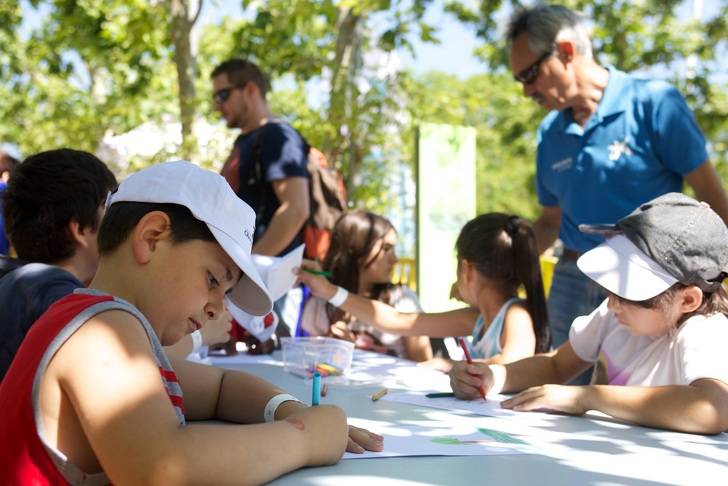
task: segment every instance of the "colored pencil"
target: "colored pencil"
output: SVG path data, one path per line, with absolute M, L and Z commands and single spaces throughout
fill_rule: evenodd
M 320 384 L 321 378 L 320 373 L 316 372 L 313 374 L 312 393 L 312 406 L 318 406 L 320 403 Z
M 311 274 L 316 275 L 327 277 L 331 277 L 332 276 L 332 272 L 331 271 L 327 271 L 311 269 L 306 268 L 304 271 Z
M 388 393 L 388 389 L 386 388 L 382 388 L 376 392 L 371 396 L 371 400 L 373 401 L 377 401 L 378 400 Z
M 458 337 L 457 339 L 459 344 L 463 351 L 467 362 L 469 364 L 473 364 L 467 345 L 463 337 Z M 485 392 L 482 386 L 480 388 L 480 394 L 482 399 L 485 400 Z

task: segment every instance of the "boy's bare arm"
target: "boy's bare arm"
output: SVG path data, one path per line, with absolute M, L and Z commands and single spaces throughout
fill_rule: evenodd
M 216 419 L 243 424 L 251 424 L 263 422 L 263 414 L 265 406 L 272 397 L 285 392 L 266 381 L 244 372 L 223 369 L 187 361 L 182 358 L 170 358 L 185 395 L 186 415 L 190 420 L 203 420 Z
M 47 374 L 53 380 L 40 392 L 50 396 L 54 385 L 59 386 L 71 405 L 70 416 L 59 419 L 59 448 L 76 464 L 89 464 L 89 458 L 97 459 L 111 480 L 117 484 L 219 483 L 233 480 L 243 482 L 265 482 L 300 466 L 333 463 L 341 456 L 347 444 L 347 425 L 343 412 L 335 407 L 323 406 L 298 410 L 282 421 L 260 425 L 196 424 L 181 427 L 164 388 L 145 333 L 136 320 L 129 314 L 113 311 L 97 316 L 79 329 L 58 351 Z

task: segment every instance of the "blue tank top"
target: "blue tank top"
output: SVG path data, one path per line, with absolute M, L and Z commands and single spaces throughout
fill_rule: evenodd
M 483 334 L 482 338 L 477 340 L 482 331 L 484 324 L 484 318 L 481 314 L 477 320 L 472 333 L 471 342 L 471 356 L 475 359 L 486 359 L 492 357 L 501 353 L 502 351 L 500 340 L 506 313 L 509 307 L 514 303 L 523 301 L 518 298 L 512 298 L 504 303 Z

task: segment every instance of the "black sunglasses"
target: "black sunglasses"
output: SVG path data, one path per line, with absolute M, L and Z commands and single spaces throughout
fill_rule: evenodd
M 214 92 L 212 96 L 214 102 L 219 105 L 225 102 L 230 98 L 231 92 L 235 89 L 240 89 L 244 86 L 234 85 L 219 90 Z
M 514 79 L 519 82 L 525 85 L 529 85 L 533 83 L 538 76 L 541 63 L 549 57 L 554 51 L 547 51 L 540 56 L 536 61 L 529 66 L 522 70 L 518 73 L 514 75 Z

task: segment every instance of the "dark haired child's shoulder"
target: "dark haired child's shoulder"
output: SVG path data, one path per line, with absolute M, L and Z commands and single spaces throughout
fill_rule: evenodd
M 4 277 L 7 274 L 22 266 L 25 263 L 21 260 L 4 255 L 0 255 L 0 278 Z

